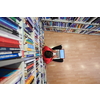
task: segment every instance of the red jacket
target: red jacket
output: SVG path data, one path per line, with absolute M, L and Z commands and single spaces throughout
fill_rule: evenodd
M 43 55 L 43 59 L 46 64 L 50 63 L 52 60 L 52 58 L 46 58 L 44 55 L 45 51 L 52 51 L 52 49 L 47 46 L 44 46 L 42 50 Z

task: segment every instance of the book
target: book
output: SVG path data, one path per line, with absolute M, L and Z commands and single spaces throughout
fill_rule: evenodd
M 34 78 L 34 76 L 30 76 L 25 82 L 25 84 L 30 84 Z
M 21 53 L 16 53 L 12 54 L 6 54 L 0 55 L 0 60 L 3 60 L 8 59 L 21 57 Z
M 34 57 L 34 54 L 30 54 L 28 55 L 23 55 L 26 57 Z
M 1 52 L 0 50 L 0 55 L 5 54 L 11 54 L 16 53 L 20 53 L 20 51 L 5 51 L 7 52 L 3 51 Z
M 0 52 L 3 51 L 20 51 L 20 48 L 12 48 L 4 47 L 0 47 Z
M 20 44 L 18 40 L 11 39 L 6 37 L 0 36 L 0 42 L 6 43 L 10 43 L 8 44 L 12 43 L 10 44 L 20 45 Z

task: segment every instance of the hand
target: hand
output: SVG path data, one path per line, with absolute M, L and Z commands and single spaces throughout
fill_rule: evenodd
M 57 53 L 57 51 L 55 50 L 51 50 L 54 52 L 52 53 Z
M 59 56 L 55 55 L 54 54 L 53 58 L 57 58 Z

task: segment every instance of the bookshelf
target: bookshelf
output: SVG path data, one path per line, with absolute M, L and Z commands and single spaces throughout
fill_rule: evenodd
M 42 61 L 43 59 L 41 55 L 42 55 L 42 49 L 44 42 L 44 32 L 42 24 L 39 18 L 35 17 L 0 17 L 0 35 L 1 41 L 0 46 L 0 58 L 1 56 L 0 63 L 0 71 L 2 75 L 0 77 L 0 84 L 44 84 L 46 83 L 41 81 L 45 81 L 45 78 L 41 77 L 41 74 L 45 74 L 46 75 L 42 70 L 44 70 L 46 71 L 45 67 L 43 67 L 44 66 L 44 62 L 41 63 L 41 59 Z M 9 54 L 8 53 L 13 55 L 17 53 L 19 53 L 21 54 L 11 58 L 10 57 L 5 59 L 5 55 Z M 10 39 L 14 39 L 12 40 L 9 40 L 9 43 L 6 38 Z M 14 45 L 13 42 L 11 42 L 15 40 L 16 40 Z M 6 43 L 12 47 L 5 45 Z M 2 42 L 4 45 L 1 44 Z M 42 64 L 42 67 L 41 66 Z
M 53 20 L 49 17 L 42 17 L 41 20 L 44 26 L 46 31 L 53 31 L 58 32 L 73 33 L 85 34 L 92 35 L 100 35 L 100 17 L 56 17 L 58 18 Z

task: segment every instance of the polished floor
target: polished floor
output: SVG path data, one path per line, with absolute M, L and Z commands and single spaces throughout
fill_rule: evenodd
M 61 44 L 65 50 L 65 58 L 63 63 L 59 63 L 55 62 L 52 61 L 51 63 L 47 65 L 47 83 L 50 84 L 100 84 L 100 36 L 86 35 L 79 34 L 65 33 L 61 33 L 51 32 L 45 31 L 45 45 L 46 45 L 50 47 L 56 46 Z

